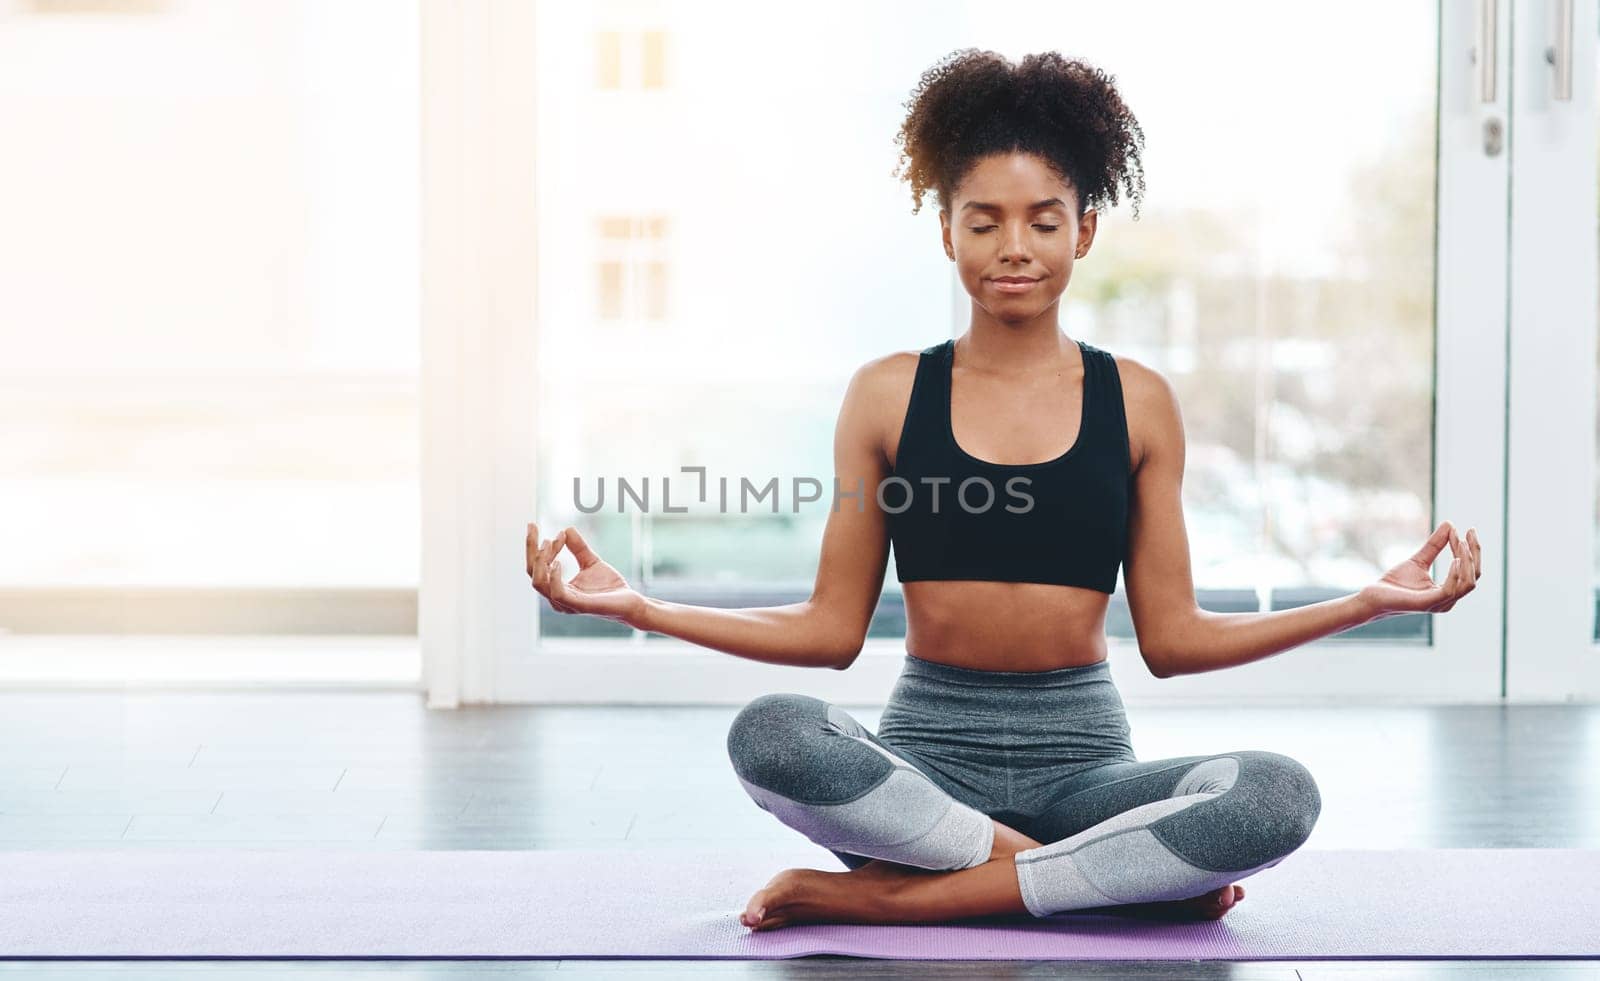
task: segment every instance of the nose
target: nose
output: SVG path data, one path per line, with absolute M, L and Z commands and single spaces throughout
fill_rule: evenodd
M 1026 226 L 1011 225 L 1001 226 L 1006 229 L 1003 233 L 999 257 L 1001 262 L 1021 265 L 1031 261 L 1027 243 Z

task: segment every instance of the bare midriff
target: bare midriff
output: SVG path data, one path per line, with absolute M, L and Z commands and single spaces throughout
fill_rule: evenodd
M 907 621 L 906 648 L 915 658 L 984 671 L 1042 671 L 1090 664 L 1106 659 L 1105 616 L 1111 596 L 1097 590 L 1052 584 L 965 580 L 906 581 L 902 586 Z

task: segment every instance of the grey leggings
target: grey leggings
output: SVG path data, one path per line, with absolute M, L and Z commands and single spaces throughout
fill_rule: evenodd
M 762 695 L 740 709 L 730 728 L 726 747 L 738 778 L 757 805 L 856 869 L 873 858 L 929 869 L 959 870 L 988 862 L 993 845 L 995 819 L 1044 844 L 1013 856 L 1024 903 L 1035 917 L 1075 909 L 1194 897 L 1276 864 L 1306 840 L 1320 812 L 1320 794 L 1307 768 L 1288 756 L 1257 750 L 1138 761 L 1131 748 L 1129 725 L 1107 661 L 1040 672 L 987 672 L 927 661 L 908 654 L 875 735 L 838 706 L 800 693 Z

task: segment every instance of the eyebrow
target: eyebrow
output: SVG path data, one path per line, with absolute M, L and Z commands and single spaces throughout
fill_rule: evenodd
M 1003 210 L 1002 205 L 981 202 L 969 201 L 963 205 L 961 212 L 969 209 L 980 210 L 999 211 Z M 1035 211 L 1050 207 L 1057 207 L 1066 208 L 1065 204 L 1060 198 L 1050 198 L 1032 204 L 1028 210 Z

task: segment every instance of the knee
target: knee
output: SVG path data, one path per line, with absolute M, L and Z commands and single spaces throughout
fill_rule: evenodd
M 790 693 L 772 693 L 755 698 L 737 713 L 728 731 L 728 754 L 737 775 L 747 786 L 809 804 L 838 804 L 852 802 L 885 781 L 896 767 L 883 753 L 846 734 L 830 723 L 830 704 L 812 696 Z
M 1307 768 L 1292 757 L 1265 751 L 1244 751 L 1226 754 L 1239 760 L 1239 773 L 1232 787 L 1212 799 L 1163 819 L 1152 830 L 1171 848 L 1197 866 L 1215 871 L 1241 871 L 1270 865 L 1300 847 L 1309 837 L 1320 813 L 1321 801 L 1316 782 Z
M 1241 752 L 1243 770 L 1249 771 L 1249 804 L 1257 819 L 1256 831 L 1262 856 L 1280 858 L 1298 848 L 1309 838 L 1320 814 L 1321 798 L 1315 779 L 1307 768 L 1296 759 L 1282 754 L 1264 751 Z
M 759 696 L 741 708 L 732 721 L 727 736 L 727 754 L 739 776 L 753 783 L 770 786 L 781 777 L 781 770 L 795 755 L 795 746 L 805 720 L 817 714 L 817 700 L 810 696 L 792 693 L 770 693 Z

